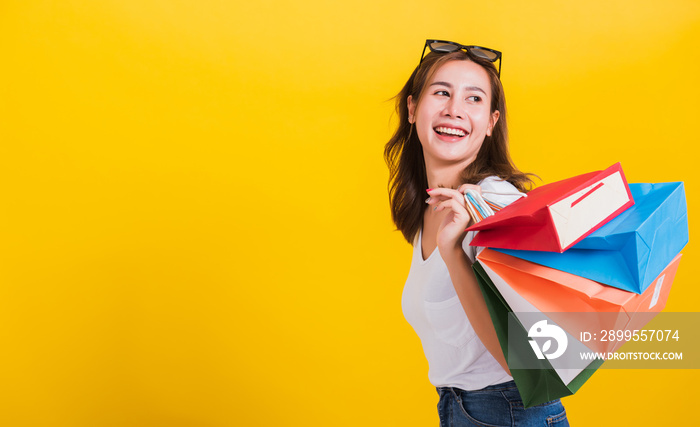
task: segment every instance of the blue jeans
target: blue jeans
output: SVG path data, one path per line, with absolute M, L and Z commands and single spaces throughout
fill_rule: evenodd
M 522 426 L 526 427 L 535 426 L 569 426 L 565 410 L 559 399 L 529 408 L 525 409 L 514 381 L 510 381 L 502 384 L 490 386 L 480 390 L 468 391 L 452 387 L 438 387 L 437 390 L 440 397 L 438 404 L 438 411 L 441 427 L 494 426 L 503 427 Z

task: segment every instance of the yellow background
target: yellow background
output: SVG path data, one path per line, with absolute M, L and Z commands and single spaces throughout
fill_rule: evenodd
M 698 312 L 700 264 L 695 244 L 700 180 L 696 147 L 700 92 L 700 4 L 696 0 L 636 1 L 308 1 L 138 0 L 4 1 L 0 4 L 0 332 L 0 426 L 435 426 L 437 394 L 427 380 L 427 365 L 418 339 L 401 314 L 400 299 L 411 250 L 390 222 L 382 148 L 392 132 L 393 97 L 417 63 L 425 39 L 433 37 L 492 47 L 504 52 L 502 77 L 508 98 L 513 158 L 520 167 L 549 182 L 621 162 L 630 182 L 685 181 L 691 234 L 666 310 Z M 698 370 L 600 370 L 576 395 L 563 399 L 573 425 L 654 425 L 695 420 Z

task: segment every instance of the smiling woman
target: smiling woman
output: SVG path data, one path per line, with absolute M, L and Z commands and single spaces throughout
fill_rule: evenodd
M 423 58 L 397 97 L 398 129 L 385 148 L 385 158 L 390 170 L 390 200 L 394 222 L 414 248 L 410 271 L 403 291 L 402 304 L 403 314 L 419 336 L 429 365 L 429 379 L 439 393 L 438 411 L 442 426 L 497 425 L 501 426 L 568 425 L 565 411 L 559 400 L 525 410 L 509 371 L 484 300 L 470 266 L 475 261 L 476 249 L 468 246 L 475 233 L 464 231 L 471 221 L 465 206 L 464 192 L 469 189 L 498 194 L 495 201 L 506 205 L 521 197 L 531 179 L 514 166 L 509 156 L 504 92 L 494 62 L 501 59 L 500 51 L 448 42 L 427 40 L 431 52 Z

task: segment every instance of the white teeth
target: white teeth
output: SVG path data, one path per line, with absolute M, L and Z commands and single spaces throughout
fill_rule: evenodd
M 466 135 L 467 134 L 463 131 L 459 129 L 455 129 L 441 126 L 442 127 L 436 127 L 435 130 L 440 133 L 448 134 L 462 137 Z

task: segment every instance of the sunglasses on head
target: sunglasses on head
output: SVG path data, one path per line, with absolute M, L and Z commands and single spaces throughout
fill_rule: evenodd
M 477 57 L 485 59 L 493 63 L 494 62 L 498 61 L 498 75 L 500 78 L 502 52 L 488 48 L 479 46 L 466 46 L 452 41 L 434 40 L 428 39 L 425 43 L 419 65 L 421 64 L 425 56 L 425 51 L 427 47 L 433 52 L 441 54 L 455 52 L 460 50 L 464 50 L 469 53 Z

